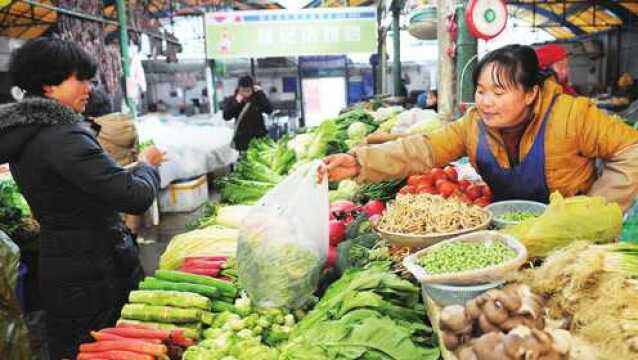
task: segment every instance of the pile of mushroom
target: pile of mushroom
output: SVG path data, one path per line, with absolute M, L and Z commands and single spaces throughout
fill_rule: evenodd
M 459 360 L 524 359 L 560 359 L 560 355 L 570 351 L 562 346 L 557 349 L 553 344 L 557 342 L 563 343 L 563 333 L 553 335 L 543 330 L 545 326 L 544 315 L 544 301 L 541 297 L 533 293 L 528 286 L 520 284 L 511 284 L 501 289 L 491 290 L 468 302 L 465 306 L 459 305 L 453 305 L 443 308 L 440 318 L 440 327 L 443 332 L 442 340 L 449 351 L 458 350 Z M 555 341 L 554 337 L 562 338 Z

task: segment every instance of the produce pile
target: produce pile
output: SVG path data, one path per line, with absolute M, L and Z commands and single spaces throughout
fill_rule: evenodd
M 532 212 L 524 211 L 514 211 L 510 212 L 506 212 L 496 217 L 498 220 L 512 222 L 522 222 L 531 219 L 536 218 L 541 215 Z
M 315 359 L 438 359 L 439 353 L 430 328 L 425 325 L 425 310 L 419 302 L 419 291 L 414 285 L 389 272 L 388 263 L 375 263 L 365 270 L 352 269 L 331 285 L 314 309 L 292 329 L 289 342 L 282 346 L 280 360 Z
M 447 306 L 441 310 L 439 327 L 443 332 L 443 341 L 447 349 L 455 352 L 459 360 L 488 360 L 559 359 L 570 351 L 571 336 L 568 331 L 546 328 L 544 317 L 544 299 L 531 291 L 528 286 L 520 284 L 511 284 L 502 289 L 493 289 L 469 301 L 465 306 L 459 305 Z
M 21 227 L 26 226 L 31 214 L 30 210 L 25 200 L 22 196 L 15 182 L 10 178 L 8 179 L 0 180 L 0 230 L 7 234 L 10 238 L 14 238 L 17 232 Z
M 395 201 L 389 205 L 387 211 L 381 218 L 378 228 L 383 231 L 395 233 L 419 235 L 439 234 L 474 228 L 486 222 L 489 218 L 489 213 L 476 206 L 453 199 L 446 199 L 442 196 L 425 193 L 419 194 L 408 194 L 398 195 Z
M 177 359 L 181 359 L 183 349 L 192 345 L 194 341 L 184 336 L 182 329 L 160 330 L 143 324 L 127 323 L 120 323 L 114 328 L 108 328 L 91 332 L 91 336 L 96 340 L 92 343 L 81 344 L 77 360 L 111 359 L 134 360 Z
M 296 323 L 295 316 L 283 309 L 273 309 L 257 310 L 251 303 L 248 297 L 238 298 L 235 312 L 224 312 L 216 315 L 210 328 L 206 329 L 203 334 L 204 339 L 195 346 L 189 348 L 184 355 L 183 360 L 211 360 L 226 359 L 249 360 L 277 360 L 279 355 L 278 346 L 287 341 L 292 329 Z M 303 316 L 303 311 L 298 311 L 299 316 Z
M 460 241 L 451 243 L 429 252 L 419 258 L 418 262 L 429 274 L 436 274 L 453 273 L 479 269 L 501 264 L 517 257 L 517 252 L 500 241 L 495 241 L 468 242 Z
M 244 157 L 237 163 L 234 172 L 216 181 L 216 185 L 219 189 L 223 203 L 254 203 L 285 177 L 295 163 L 295 152 L 288 148 L 288 138 L 285 137 L 276 142 L 269 138 L 256 139 L 251 142 Z
M 526 246 L 530 257 L 545 257 L 553 251 L 563 248 L 576 241 L 582 240 L 594 243 L 607 243 L 615 241 L 621 233 L 623 212 L 617 203 L 607 201 L 601 197 L 576 196 L 569 198 L 563 198 L 561 194 L 557 192 L 550 195 L 550 203 L 542 215 L 505 228 L 504 232 L 517 238 Z
M 638 357 L 638 288 L 638 244 L 619 243 L 606 245 L 592 245 L 586 242 L 578 242 L 549 256 L 541 267 L 527 270 L 515 276 L 515 279 L 529 285 L 534 291 L 548 299 L 547 304 L 549 317 L 563 324 L 573 334 L 594 345 L 598 353 L 591 358 L 610 359 L 630 359 Z
M 446 198 L 455 198 L 467 203 L 483 207 L 487 206 L 491 201 L 491 191 L 485 183 L 472 182 L 468 180 L 459 180 L 457 170 L 452 166 L 448 166 L 443 169 L 439 168 L 435 168 L 425 174 L 415 175 L 408 177 L 406 186 L 400 189 L 400 194 L 431 194 L 440 195 Z

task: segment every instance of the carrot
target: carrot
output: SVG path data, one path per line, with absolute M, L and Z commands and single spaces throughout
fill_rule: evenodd
M 80 352 L 99 352 L 116 350 L 121 351 L 128 351 L 145 354 L 154 355 L 160 355 L 167 354 L 167 347 L 164 345 L 158 345 L 146 343 L 144 341 L 134 340 L 118 340 L 114 341 L 105 341 L 93 343 L 81 344 L 80 347 Z
M 106 328 L 100 331 L 121 336 L 128 338 L 137 339 L 155 339 L 166 340 L 170 337 L 170 332 L 165 330 L 145 329 L 141 328 L 121 327 L 115 328 Z
M 193 345 L 194 341 L 191 339 L 184 336 L 183 331 L 182 329 L 176 329 L 171 331 L 170 339 L 171 343 L 184 347 L 189 347 Z
M 126 351 L 122 351 L 114 350 L 112 351 L 107 351 L 87 353 L 81 352 L 78 355 L 77 360 L 93 360 L 97 359 L 118 360 L 155 360 L 154 355 L 135 353 L 137 352 Z
M 99 342 L 103 341 L 126 340 L 130 340 L 132 339 L 122 336 L 104 332 L 99 332 L 91 331 L 91 335 L 95 340 Z M 159 339 L 153 339 L 147 338 L 145 339 L 135 339 L 142 341 L 146 343 L 155 344 L 162 344 L 162 341 Z

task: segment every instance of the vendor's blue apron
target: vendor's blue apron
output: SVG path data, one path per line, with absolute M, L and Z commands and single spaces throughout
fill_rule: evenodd
M 492 191 L 492 201 L 517 200 L 528 200 L 548 203 L 550 193 L 547 186 L 545 160 L 545 138 L 547 122 L 556 98 L 554 98 L 551 103 L 543 118 L 541 126 L 531 149 L 524 159 L 509 169 L 503 169 L 493 155 L 488 142 L 488 131 L 483 121 L 479 121 L 480 132 L 477 153 L 477 163 L 479 172 L 483 179 L 490 187 Z

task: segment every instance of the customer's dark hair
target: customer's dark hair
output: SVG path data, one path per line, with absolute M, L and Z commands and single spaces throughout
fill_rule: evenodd
M 109 114 L 113 112 L 111 100 L 106 92 L 99 88 L 92 88 L 88 101 L 86 105 L 84 114 L 89 117 L 98 117 L 103 116 Z
M 29 41 L 12 53 L 9 66 L 9 74 L 12 86 L 17 86 L 26 91 L 28 95 L 36 95 L 40 96 L 44 95 L 43 85 L 58 85 L 74 73 L 79 80 L 88 80 L 95 76 L 97 69 L 97 64 L 89 55 L 77 45 L 69 41 L 48 37 L 41 37 Z
M 252 77 L 250 76 L 242 76 L 241 78 L 240 76 L 238 83 L 238 87 L 242 87 L 246 88 L 248 87 L 252 88 L 254 85 L 254 81 Z
M 479 78 L 483 71 L 488 65 L 493 64 L 491 77 L 494 83 L 503 88 L 508 88 L 521 86 L 524 90 L 528 91 L 542 82 L 543 78 L 540 73 L 538 59 L 535 52 L 532 47 L 521 45 L 509 45 L 493 51 L 489 53 L 480 60 L 473 74 L 473 79 L 474 87 L 477 87 Z

